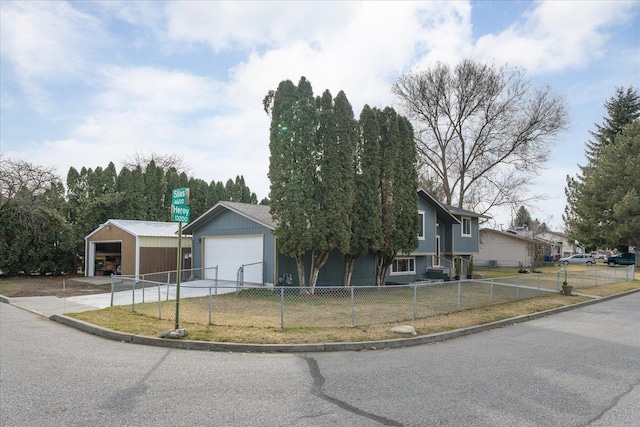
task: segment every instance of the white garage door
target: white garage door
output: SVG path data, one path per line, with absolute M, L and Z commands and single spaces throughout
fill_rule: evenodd
M 238 269 L 243 265 L 247 265 L 244 270 L 244 283 L 262 283 L 263 262 L 263 235 L 235 235 L 233 236 L 213 236 L 204 238 L 204 264 L 205 268 L 218 266 L 218 279 L 223 280 L 236 281 Z M 205 278 L 212 278 L 215 274 L 211 268 L 205 271 Z

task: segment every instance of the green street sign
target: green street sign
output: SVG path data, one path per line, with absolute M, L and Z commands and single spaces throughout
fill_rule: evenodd
M 177 206 L 183 206 L 189 204 L 189 188 L 178 188 L 172 190 L 172 205 Z
M 189 223 L 190 221 L 190 207 L 183 205 L 172 205 L 172 222 Z

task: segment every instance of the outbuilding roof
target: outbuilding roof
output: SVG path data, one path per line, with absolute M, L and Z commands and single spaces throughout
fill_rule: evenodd
M 142 237 L 177 237 L 179 225 L 177 222 L 169 222 L 147 221 L 113 219 L 109 219 L 86 237 L 87 239 L 103 228 L 110 226 L 115 226 L 123 230 L 132 235 Z

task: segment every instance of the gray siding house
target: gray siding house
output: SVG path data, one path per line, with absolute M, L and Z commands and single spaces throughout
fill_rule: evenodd
M 217 274 L 218 280 L 236 281 L 241 273 L 244 282 L 278 286 L 290 274 L 292 285 L 298 285 L 297 269 L 295 259 L 279 253 L 277 240 L 274 233 L 276 225 L 271 217 L 268 206 L 221 201 L 197 219 L 183 228 L 183 233 L 193 235 L 193 266 L 196 270 L 194 277 L 212 278 Z M 438 202 L 424 190 L 418 190 L 417 213 L 421 223 L 417 249 L 409 254 L 399 254 L 389 270 L 387 283 L 403 283 L 432 278 L 447 278 L 453 275 L 453 258 L 458 256 L 468 260 L 470 256 L 478 252 L 478 221 L 481 215 L 447 206 Z M 333 251 L 319 275 L 318 286 L 341 286 L 343 274 L 343 259 L 339 251 Z M 375 284 L 374 256 L 366 253 L 355 262 L 351 285 L 358 286 Z M 307 275 L 311 261 L 310 252 L 305 262 Z

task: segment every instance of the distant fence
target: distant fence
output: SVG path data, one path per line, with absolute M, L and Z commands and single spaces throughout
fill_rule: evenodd
M 500 268 L 528 268 L 532 267 L 531 262 L 530 260 L 524 261 L 497 259 L 486 259 L 474 257 L 474 266 L 477 268 L 487 269 Z M 561 265 L 558 261 L 534 260 L 533 267 L 551 267 L 556 266 L 560 267 Z M 597 269 L 608 265 L 601 259 L 595 259 L 595 263 L 594 265 Z
M 376 286 L 302 288 L 289 286 L 266 287 L 213 280 L 199 280 L 183 282 L 180 287 L 180 322 L 234 326 L 279 327 L 340 327 L 405 321 L 521 300 L 557 292 L 565 278 L 564 269 L 556 273 L 528 274 L 502 278 L 443 282 L 421 282 L 402 285 Z M 152 317 L 175 321 L 175 285 L 171 284 L 121 278 L 112 284 L 112 303 Z M 566 280 L 576 287 L 575 292 L 582 288 L 632 280 L 634 269 L 630 268 L 609 268 L 600 270 L 566 271 Z
M 136 275 L 116 275 L 112 276 L 112 281 L 127 281 L 134 280 L 140 282 L 155 282 L 172 284 L 176 284 L 177 274 L 177 270 L 170 270 L 172 271 L 167 271 L 148 273 Z M 180 274 L 181 282 L 190 281 L 200 279 L 208 279 L 217 280 L 218 270 L 218 266 L 213 266 L 215 267 L 187 269 L 182 269 Z

